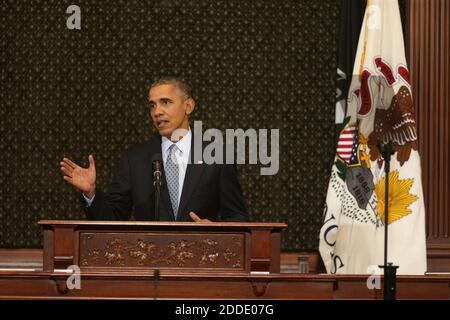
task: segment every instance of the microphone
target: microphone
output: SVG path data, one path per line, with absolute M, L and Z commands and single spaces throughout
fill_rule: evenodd
M 162 183 L 162 170 L 163 166 L 162 157 L 160 153 L 158 153 L 152 156 L 153 179 L 153 185 L 155 190 L 154 195 L 154 202 L 155 206 L 154 221 L 159 221 L 160 211 L 160 191 Z
M 162 166 L 163 168 L 162 162 L 162 158 L 161 154 L 157 153 L 159 154 L 154 154 L 152 157 L 152 164 L 153 170 L 154 184 L 159 179 L 161 179 L 162 173 Z

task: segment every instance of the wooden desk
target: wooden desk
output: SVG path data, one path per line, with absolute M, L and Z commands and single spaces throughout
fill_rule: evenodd
M 189 274 L 166 274 L 162 271 L 156 287 L 152 274 L 143 275 L 119 273 L 103 274 L 81 274 L 81 290 L 68 290 L 66 283 L 69 275 L 61 273 L 14 271 L 0 271 L 0 298 L 46 299 L 153 299 L 155 295 L 159 299 L 383 299 L 382 289 L 369 290 L 366 283 L 367 275 L 340 276 L 311 274 L 305 275 L 281 274 L 262 275 L 252 274 L 201 274 L 197 273 Z M 450 276 L 399 276 L 397 282 L 397 299 L 450 299 Z

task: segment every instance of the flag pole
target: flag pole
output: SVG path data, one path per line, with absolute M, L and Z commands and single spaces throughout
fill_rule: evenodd
M 384 250 L 384 265 L 379 266 L 384 269 L 384 300 L 396 300 L 396 270 L 399 266 L 394 266 L 392 262 L 388 262 L 388 242 L 389 208 L 389 184 L 390 164 L 391 156 L 395 153 L 390 142 L 386 144 L 379 144 L 378 147 L 384 160 L 385 182 L 385 193 L 384 222 L 385 229 Z

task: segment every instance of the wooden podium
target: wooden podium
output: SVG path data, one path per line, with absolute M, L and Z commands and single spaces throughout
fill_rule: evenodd
M 281 232 L 287 225 L 283 223 L 210 223 L 178 222 L 133 222 L 44 220 L 39 222 L 44 231 L 43 272 L 53 272 L 59 269 L 65 269 L 72 265 L 79 267 L 82 272 L 105 274 L 115 273 L 138 274 L 147 274 L 157 269 L 167 274 L 187 273 L 191 274 L 220 273 L 230 274 L 255 273 L 267 274 L 280 272 L 280 252 Z

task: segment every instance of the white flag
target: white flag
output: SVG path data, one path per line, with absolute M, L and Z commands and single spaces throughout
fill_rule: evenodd
M 425 213 L 421 177 L 420 158 L 417 149 L 417 132 L 408 70 L 405 57 L 402 27 L 397 0 L 369 0 L 367 4 L 365 15 L 360 35 L 351 84 L 348 96 L 348 107 L 344 122 L 341 127 L 337 150 L 329 184 L 324 215 L 324 223 L 321 229 L 319 249 L 328 273 L 349 274 L 360 274 L 371 273 L 374 267 L 384 263 L 384 220 L 385 184 L 384 163 L 377 145 L 391 143 L 395 151 L 391 159 L 391 168 L 389 178 L 389 191 L 388 262 L 392 262 L 399 267 L 398 274 L 424 274 L 426 269 Z

